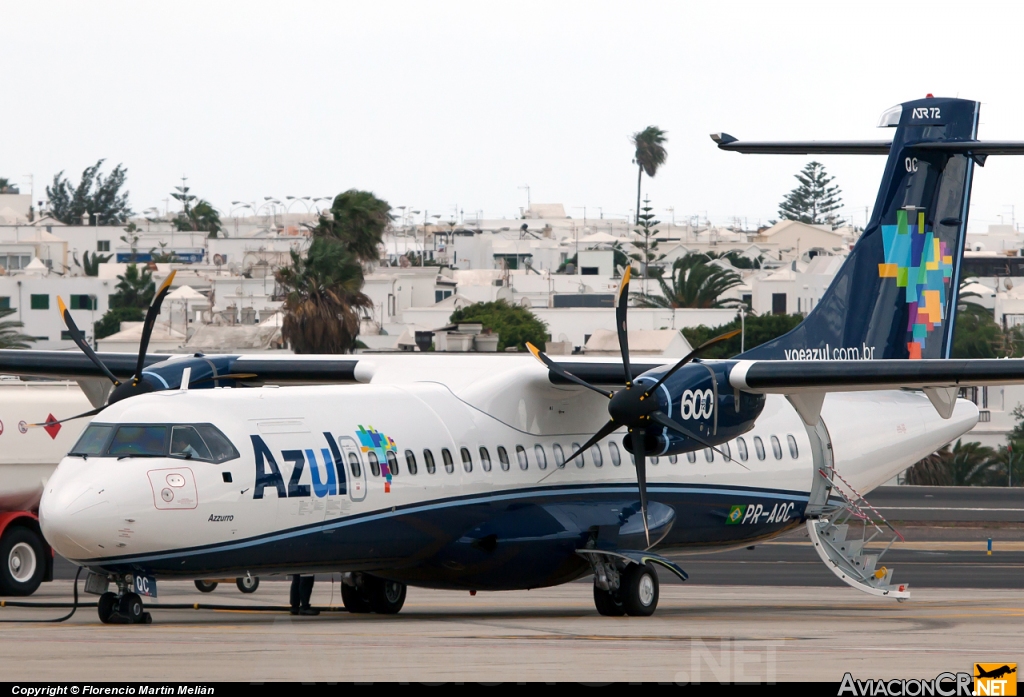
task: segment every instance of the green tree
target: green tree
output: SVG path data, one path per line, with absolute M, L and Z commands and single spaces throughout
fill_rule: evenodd
M 637 205 L 635 222 L 639 225 L 641 209 L 640 205 L 642 176 L 646 172 L 649 177 L 653 178 L 660 167 L 667 160 L 667 151 L 664 146 L 667 141 L 667 132 L 653 125 L 632 135 L 631 141 L 635 149 L 633 163 L 638 166 Z
M 950 451 L 948 445 L 918 462 L 906 471 L 906 483 L 939 486 L 984 486 L 994 483 L 995 467 L 994 458 L 996 454 L 994 449 L 976 442 L 964 443 L 959 439 Z
M 953 358 L 996 358 L 1006 356 L 1006 343 L 1004 335 L 999 325 L 995 323 L 992 311 L 972 302 L 961 303 L 955 320 L 952 355 Z
M 123 275 L 118 276 L 119 283 L 115 286 L 116 293 L 110 297 L 110 308 L 94 326 L 94 333 L 96 340 L 119 332 L 121 322 L 144 320 L 146 311 L 152 302 L 156 289 L 151 273 L 145 268 L 140 269 L 135 263 L 128 265 Z
M 134 264 L 136 260 L 138 243 L 141 236 L 141 231 L 134 222 L 129 222 L 124 229 L 125 234 L 118 238 L 123 242 L 129 246 L 130 254 L 130 262 Z
M 687 308 L 719 308 L 737 305 L 740 301 L 733 299 L 722 299 L 723 293 L 743 283 L 741 277 L 735 272 L 710 263 L 703 254 L 687 254 L 674 262 L 670 279 L 671 285 L 662 277 L 657 278 L 661 291 L 661 295 L 638 293 L 633 295 L 639 307 Z
M 735 250 L 722 253 L 710 251 L 705 254 L 712 259 L 723 259 L 727 261 L 735 268 L 748 270 L 761 268 L 760 259 L 752 259 L 744 255 Z
M 480 323 L 486 328 L 497 334 L 499 338 L 498 350 L 502 351 L 508 347 L 515 346 L 525 351 L 525 343 L 529 342 L 539 347 L 543 346 L 548 339 L 548 329 L 546 324 L 535 316 L 529 309 L 518 305 L 512 305 L 503 300 L 493 302 L 477 303 L 457 310 L 450 316 L 450 323 Z
M 363 283 L 362 266 L 354 253 L 338 240 L 314 238 L 304 258 L 292 251 L 292 266 L 280 268 L 276 275 L 277 281 L 287 293 L 284 304 L 285 315 L 282 324 L 282 336 L 297 354 L 349 353 L 355 346 L 360 327 L 360 308 L 372 307 L 372 302 L 361 290 Z
M 182 203 L 184 209 L 171 221 L 178 231 L 200 231 L 207 232 L 209 238 L 216 238 L 223 227 L 218 212 L 207 200 L 200 199 L 189 193 L 190 188 L 184 184 L 179 187 L 175 187 L 177 193 L 171 193 L 172 197 Z
M 68 225 L 81 225 L 86 214 L 90 225 L 121 225 L 133 214 L 128 201 L 128 191 L 120 191 L 125 183 L 127 170 L 119 163 L 107 178 L 98 172 L 104 160 L 100 159 L 95 165 L 88 167 L 83 171 L 81 180 L 77 186 L 64 177 L 63 170 L 55 175 L 51 186 L 46 186 L 46 192 L 50 202 L 50 215 Z
M 804 317 L 798 314 L 790 315 L 777 315 L 771 314 L 759 315 L 747 312 L 743 323 L 744 337 L 741 345 L 741 335 L 736 336 L 713 346 L 702 355 L 710 359 L 726 359 L 739 354 L 742 346 L 748 350 L 788 333 L 803 321 Z M 741 322 L 739 316 L 731 322 L 717 327 L 708 327 L 704 325 L 685 328 L 681 331 L 691 346 L 697 346 L 715 337 L 733 330 L 741 329 Z
M 34 337 L 26 335 L 17 330 L 23 329 L 23 323 L 15 320 L 0 321 L 0 349 L 26 349 L 30 348 L 29 344 L 35 341 Z M 0 309 L 0 320 L 14 313 L 16 309 Z
M 799 183 L 784 199 L 780 204 L 779 213 L 784 220 L 795 220 L 809 224 L 828 224 L 834 229 L 844 224 L 838 213 L 842 200 L 839 185 L 828 186 L 835 178 L 828 176 L 823 165 L 813 160 L 799 173 L 795 175 Z
M 86 276 L 94 277 L 98 276 L 98 273 L 100 264 L 108 262 L 113 255 L 102 255 L 98 253 L 93 254 L 91 260 L 87 250 L 83 254 L 82 268 Z
M 633 247 L 639 251 L 628 255 L 632 259 L 640 263 L 642 276 L 646 279 L 651 275 L 650 265 L 655 264 L 664 259 L 666 255 L 658 252 L 659 241 L 657 237 L 660 231 L 655 227 L 661 222 L 654 219 L 649 199 L 645 199 L 642 213 L 639 217 L 639 227 L 633 231 L 641 238 L 633 242 Z M 645 292 L 647 292 L 645 279 Z
M 14 193 L 18 193 L 18 189 L 9 179 L 4 177 L 0 177 L 0 194 Z
M 351 189 L 336 196 L 328 213 L 320 216 L 317 227 L 313 231 L 313 237 L 331 238 L 343 244 L 360 262 L 376 264 L 380 261 L 380 247 L 384 233 L 391 221 L 390 205 L 370 192 Z

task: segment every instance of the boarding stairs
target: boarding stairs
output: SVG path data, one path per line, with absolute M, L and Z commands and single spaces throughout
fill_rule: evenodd
M 832 467 L 827 464 L 817 470 L 807 511 L 806 527 L 816 552 L 829 569 L 846 584 L 868 594 L 896 599 L 900 603 L 910 598 L 908 583 L 892 584 L 893 569 L 880 565 L 881 560 L 896 541 L 904 541 L 904 537 Z M 891 533 L 891 538 L 880 553 L 866 553 L 866 547 L 877 539 L 886 539 Z

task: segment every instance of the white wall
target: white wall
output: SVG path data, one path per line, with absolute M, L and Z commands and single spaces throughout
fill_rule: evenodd
M 90 341 L 93 337 L 93 323 L 99 320 L 109 307 L 109 296 L 115 292 L 116 280 L 112 281 L 95 277 L 62 277 L 52 274 L 48 276 L 37 276 L 24 274 L 16 276 L 0 276 L 0 298 L 9 298 L 10 307 L 18 310 L 5 319 L 22 321 L 25 326 L 21 333 L 41 338 L 32 346 L 38 349 L 62 349 L 73 348 L 74 344 L 70 339 L 61 340 L 60 336 L 65 327 L 59 313 L 56 295 L 60 295 L 70 308 L 70 295 L 90 295 L 96 298 L 97 310 L 71 310 L 71 314 L 78 326 Z M 31 305 L 31 295 L 47 295 L 48 309 L 32 310 Z

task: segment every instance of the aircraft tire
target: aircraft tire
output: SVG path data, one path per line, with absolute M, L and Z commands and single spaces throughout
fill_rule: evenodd
M 406 596 L 407 586 L 402 583 L 387 580 L 367 575 L 362 589 L 372 611 L 378 614 L 397 614 L 402 609 Z
M 209 593 L 214 591 L 218 585 L 218 582 L 213 581 L 195 580 L 194 584 L 197 589 L 198 590 L 203 593 Z
M 16 525 L 7 528 L 0 540 L 0 596 L 25 596 L 33 594 L 42 582 L 46 572 L 46 545 L 38 533 L 27 527 Z
M 341 588 L 342 601 L 347 611 L 354 614 L 362 614 L 371 612 L 371 608 L 369 602 L 359 588 L 342 583 Z
M 258 589 L 260 581 L 258 577 L 248 576 L 237 578 L 236 581 L 236 585 L 239 591 L 245 594 L 249 594 L 253 593 Z
M 102 624 L 112 624 L 112 618 L 118 605 L 118 599 L 116 594 L 108 591 L 100 596 L 97 605 L 98 616 Z
M 624 616 L 626 612 L 619 592 L 602 590 L 595 585 L 593 589 L 594 600 L 596 608 L 599 614 L 603 616 Z
M 130 624 L 144 623 L 145 610 L 142 599 L 138 594 L 133 593 L 129 593 L 120 598 L 119 609 L 119 614 L 123 616 Z
M 657 607 L 659 596 L 659 585 L 657 573 L 650 564 L 630 564 L 623 573 L 620 587 L 620 591 L 625 611 L 629 616 L 649 616 L 653 614 Z

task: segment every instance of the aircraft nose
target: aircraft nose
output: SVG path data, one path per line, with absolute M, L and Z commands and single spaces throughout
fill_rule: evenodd
M 107 528 L 116 518 L 116 508 L 103 489 L 86 483 L 66 482 L 52 484 L 44 489 L 39 508 L 39 522 L 45 539 L 59 553 L 69 559 L 87 559 L 103 555 L 103 548 L 97 544 L 101 528 Z

